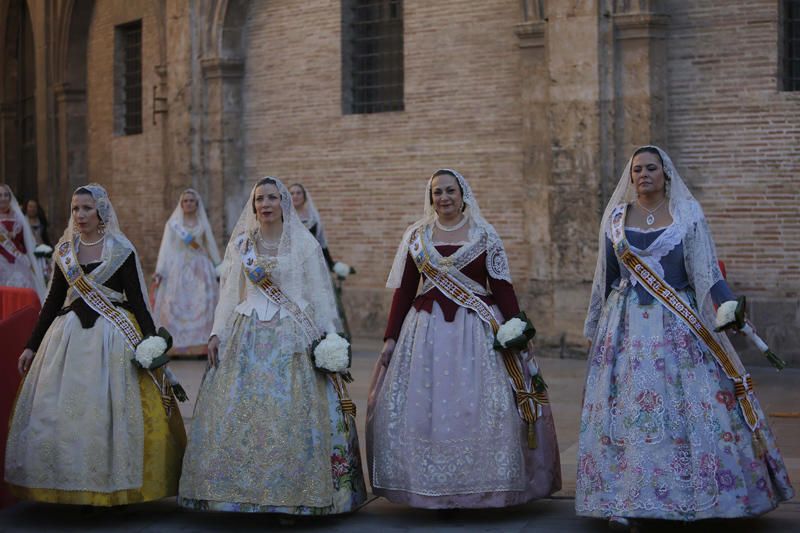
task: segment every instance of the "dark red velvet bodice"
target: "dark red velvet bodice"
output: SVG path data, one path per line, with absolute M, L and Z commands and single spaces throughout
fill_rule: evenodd
M 426 293 L 417 296 L 421 276 L 412 258 L 409 253 L 406 260 L 401 286 L 395 291 L 387 327 L 383 339 L 397 339 L 404 320 L 412 305 L 416 310 L 431 312 L 433 308 L 433 303 L 437 302 L 443 313 L 446 321 L 452 321 L 459 306 L 435 287 Z M 484 287 L 488 285 L 491 293 L 480 298 L 489 305 L 497 305 L 504 317 L 509 318 L 519 313 L 519 306 L 512 284 L 502 280 L 497 280 L 489 276 L 486 267 L 486 253 L 483 252 L 460 271 Z M 440 245 L 435 248 L 444 257 L 452 255 L 459 249 L 461 245 Z

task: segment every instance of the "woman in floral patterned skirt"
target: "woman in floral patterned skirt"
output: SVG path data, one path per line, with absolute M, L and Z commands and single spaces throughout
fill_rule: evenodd
M 703 213 L 665 152 L 649 145 L 635 151 L 605 212 L 599 238 L 599 256 L 585 332 L 591 343 L 580 429 L 576 499 L 578 515 L 609 518 L 613 527 L 630 528 L 634 518 L 690 520 L 755 516 L 769 511 L 794 494 L 780 453 L 738 356 L 724 334 L 710 332 L 703 337 L 658 297 L 658 285 L 650 285 L 618 258 L 632 251 L 691 311 L 709 331 L 715 324 L 714 305 L 735 300 L 719 269 L 712 240 Z

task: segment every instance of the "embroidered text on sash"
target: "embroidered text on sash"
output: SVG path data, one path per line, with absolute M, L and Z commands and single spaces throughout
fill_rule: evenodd
M 632 251 L 625 236 L 625 218 L 628 204 L 622 204 L 614 208 L 611 214 L 611 233 L 615 251 L 620 261 L 651 295 L 688 326 L 695 335 L 708 349 L 718 364 L 735 385 L 735 394 L 747 424 L 751 430 L 755 430 L 758 423 L 758 417 L 751 398 L 753 394 L 752 380 L 749 374 L 742 375 L 725 350 L 705 326 L 689 304 L 683 301 L 677 292 Z

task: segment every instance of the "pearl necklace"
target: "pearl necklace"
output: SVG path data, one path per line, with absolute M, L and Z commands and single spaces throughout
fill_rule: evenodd
M 257 236 L 257 240 L 262 246 L 265 250 L 270 251 L 277 250 L 281 241 L 273 242 L 268 241 L 261 235 L 260 230 Z
M 80 244 L 84 245 L 85 246 L 94 246 L 101 243 L 104 239 L 106 235 L 102 235 L 99 240 L 98 240 L 94 242 L 85 242 L 82 238 L 82 237 L 79 238 Z
M 644 210 L 649 214 L 646 218 L 646 222 L 648 226 L 652 226 L 655 221 L 654 213 L 658 211 L 665 202 L 666 200 L 666 196 L 653 210 L 649 209 L 645 207 L 637 200 L 637 204 Z
M 462 216 L 461 221 L 456 224 L 452 226 L 445 226 L 440 223 L 438 216 L 435 220 L 436 227 L 443 231 L 448 232 L 452 232 L 457 230 L 463 227 L 466 223 L 468 219 L 466 216 Z

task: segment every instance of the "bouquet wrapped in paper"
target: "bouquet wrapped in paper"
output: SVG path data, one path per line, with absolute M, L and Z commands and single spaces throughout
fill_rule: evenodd
M 34 252 L 35 257 L 51 257 L 53 252 L 53 248 L 45 244 L 40 244 L 35 247 Z
M 356 273 L 356 270 L 352 267 L 343 262 L 337 261 L 333 266 L 333 271 L 336 275 L 339 280 L 344 280 L 350 275 Z

